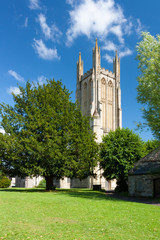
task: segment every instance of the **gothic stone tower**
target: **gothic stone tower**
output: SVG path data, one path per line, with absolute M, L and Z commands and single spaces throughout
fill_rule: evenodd
M 101 67 L 100 47 L 98 48 L 97 38 L 96 41 L 95 48 L 93 48 L 93 67 L 83 75 L 83 63 L 81 59 L 81 53 L 79 53 L 79 60 L 77 63 L 77 80 L 76 95 L 76 99 L 80 105 L 82 113 L 88 115 L 92 116 L 93 118 L 91 125 L 93 130 L 96 134 L 97 140 L 100 143 L 102 140 L 102 136 L 108 134 L 110 130 L 114 130 L 119 127 L 122 128 L 122 119 L 121 100 L 120 77 L 120 60 L 117 55 L 117 50 L 116 55 L 113 61 L 113 72 L 107 70 Z

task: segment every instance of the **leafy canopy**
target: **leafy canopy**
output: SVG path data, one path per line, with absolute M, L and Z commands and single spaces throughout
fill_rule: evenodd
M 122 129 L 119 128 L 114 131 L 110 131 L 108 135 L 104 136 L 102 142 L 100 146 L 100 158 L 101 156 L 100 164 L 103 169 L 103 174 L 106 179 L 110 180 L 116 178 L 117 182 L 117 189 L 121 191 L 123 191 L 127 190 L 127 186 L 128 172 L 133 166 L 135 162 L 139 160 L 142 157 L 143 153 L 143 143 L 139 136 L 132 131 L 127 128 L 126 129 L 122 128 Z
M 27 82 L 26 87 L 24 88 L 20 87 L 21 95 L 13 95 L 15 104 L 13 107 L 5 104 L 1 104 L 1 108 L 2 126 L 6 132 L 5 136 L 7 143 L 4 148 L 2 165 L 10 174 L 22 176 L 43 175 L 46 179 L 46 183 L 52 185 L 53 177 L 60 178 L 66 176 L 84 178 L 93 173 L 92 172 L 93 168 L 96 164 L 97 145 L 95 141 L 95 137 L 90 128 L 89 119 L 82 115 L 80 110 L 77 105 L 71 102 L 69 90 L 62 86 L 62 81 L 49 80 L 46 85 L 38 85 L 37 87 Z
M 145 156 L 160 146 L 160 141 L 159 141 L 155 139 L 153 140 L 149 140 L 145 142 L 144 141 L 143 152 L 143 158 Z
M 160 34 L 155 37 L 148 33 L 144 32 L 142 34 L 142 41 L 138 43 L 137 48 L 137 58 L 139 62 L 138 67 L 140 71 L 140 74 L 138 78 L 138 85 L 137 90 L 138 94 L 137 99 L 143 106 L 142 110 L 143 112 L 143 116 L 146 121 L 146 125 L 148 125 L 156 138 L 160 140 Z

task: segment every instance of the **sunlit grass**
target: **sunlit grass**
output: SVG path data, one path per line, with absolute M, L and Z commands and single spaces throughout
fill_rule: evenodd
M 0 239 L 11 240 L 28 239 L 32 239 L 36 240 L 43 239 L 49 240 L 54 239 L 62 239 L 66 240 L 79 239 L 98 239 L 127 239 L 125 240 L 134 239 L 142 240 L 156 239 L 160 239 L 160 207 L 151 205 L 123 201 L 107 198 L 105 192 L 94 192 L 90 190 L 79 189 L 71 190 L 60 190 L 53 192 L 46 192 L 41 189 L 10 189 L 0 191 Z

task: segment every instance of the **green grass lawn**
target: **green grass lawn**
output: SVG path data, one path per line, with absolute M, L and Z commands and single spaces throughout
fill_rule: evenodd
M 123 201 L 107 198 L 104 192 L 94 192 L 90 190 L 78 189 L 80 190 L 60 190 L 53 192 L 47 192 L 37 189 L 33 190 L 19 189 L 8 189 L 6 190 L 0 190 L 0 239 L 7 240 L 13 240 L 26 239 L 35 240 L 44 239 L 48 240 L 55 239 L 72 240 L 95 239 L 99 240 L 101 239 L 132 240 L 137 239 L 139 240 L 160 239 L 160 207 L 151 205 Z

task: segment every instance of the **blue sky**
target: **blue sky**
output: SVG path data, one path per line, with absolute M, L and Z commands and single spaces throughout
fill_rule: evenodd
M 135 122 L 142 121 L 140 109 L 141 105 L 137 103 L 136 98 L 137 94 L 136 90 L 138 74 L 136 56 L 136 44 L 141 40 L 140 35 L 140 31 L 147 31 L 154 35 L 159 34 L 159 18 L 160 0 L 136 0 L 132 1 L 124 0 L 28 0 L 1 0 L 0 5 L 0 79 L 1 83 L 0 92 L 0 102 L 4 102 L 12 105 L 13 103 L 11 92 L 18 93 L 17 83 L 25 87 L 26 80 L 43 83 L 47 79 L 61 80 L 72 93 L 72 100 L 75 101 L 76 76 L 76 63 L 78 59 L 79 52 L 81 52 L 84 63 L 84 72 L 88 71 L 92 66 L 92 48 L 94 47 L 96 36 L 98 39 L 98 44 L 101 48 L 101 66 L 107 69 L 113 71 L 112 61 L 116 48 L 121 59 L 121 79 L 122 101 L 122 110 L 123 126 L 135 130 L 136 127 Z M 151 133 L 145 131 L 139 134 L 145 140 L 153 138 Z

